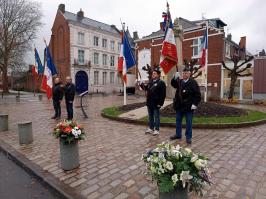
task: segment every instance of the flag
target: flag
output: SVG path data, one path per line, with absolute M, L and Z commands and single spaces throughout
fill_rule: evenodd
M 52 59 L 50 52 L 48 47 L 46 47 L 46 60 L 48 68 L 51 70 L 52 76 L 56 75 L 57 73 L 57 71 Z
M 163 42 L 161 56 L 161 60 L 160 65 L 166 75 L 170 70 L 170 69 L 176 65 L 178 60 L 177 55 L 177 50 L 174 35 L 173 29 L 173 25 L 169 9 L 169 5 L 167 2 L 167 13 L 163 13 L 164 23 L 163 21 L 164 26 L 163 28 L 165 31 L 165 37 Z M 167 16 L 164 15 L 167 14 Z
M 130 45 L 129 42 L 126 32 L 123 29 L 122 38 L 120 54 L 118 62 L 118 71 L 122 72 L 122 77 L 125 83 L 127 82 L 127 78 L 126 76 L 128 69 L 136 65 L 135 57 L 134 56 Z
M 207 31 L 207 27 L 206 30 L 204 32 L 204 36 L 202 40 L 201 41 L 201 47 L 202 51 L 201 52 L 200 65 L 201 67 L 205 67 L 206 63 L 206 56 L 208 48 L 208 44 Z
M 45 65 L 43 78 L 42 83 L 42 88 L 46 93 L 48 99 L 50 99 L 52 96 L 52 89 L 53 83 L 52 79 L 53 75 L 56 75 L 57 73 L 55 66 L 52 61 L 52 58 L 50 54 L 49 49 L 47 46 L 45 51 L 46 53 L 46 60 L 47 64 Z
M 40 59 L 37 49 L 36 48 L 34 49 L 35 55 L 35 60 L 37 64 L 38 68 L 37 66 L 38 70 L 38 74 L 43 74 L 44 70 L 44 68 Z

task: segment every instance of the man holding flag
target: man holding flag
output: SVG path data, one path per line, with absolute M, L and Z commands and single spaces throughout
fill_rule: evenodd
M 126 33 L 124 29 L 124 23 L 123 25 L 123 29 L 121 34 L 122 40 L 121 45 L 120 54 L 118 62 L 118 71 L 121 75 L 122 73 L 122 77 L 124 84 L 124 105 L 126 105 L 126 92 L 127 76 L 127 71 L 131 68 L 135 66 L 136 64 L 135 58 L 131 49 L 131 47 Z

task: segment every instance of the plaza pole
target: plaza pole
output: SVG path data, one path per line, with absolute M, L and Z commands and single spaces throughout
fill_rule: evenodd
M 124 80 L 124 105 L 128 104 L 126 102 L 126 82 Z
M 205 61 L 205 76 L 204 74 L 205 78 L 205 87 L 204 98 L 204 102 L 207 102 L 207 98 L 208 86 L 208 78 L 207 80 L 208 76 L 208 21 L 206 21 L 206 34 L 207 34 L 206 38 L 207 42 L 206 40 L 207 44 L 206 54 Z

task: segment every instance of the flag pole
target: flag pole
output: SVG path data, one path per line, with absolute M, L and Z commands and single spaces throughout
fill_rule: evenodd
M 122 78 L 123 80 L 124 88 L 123 87 L 124 96 L 124 100 L 123 104 L 126 105 L 127 104 L 126 95 L 126 83 L 124 79 Z M 125 23 L 122 23 L 122 28 L 123 34 L 127 34 L 125 32 Z M 124 59 L 123 65 L 127 63 L 124 63 L 127 61 L 125 60 Z M 123 74 L 124 66 L 122 72 L 122 77 L 123 77 Z M 123 39 L 122 42 L 124 42 Z M 123 46 L 124 48 L 124 43 Z M 124 38 L 124 35 L 123 36 Z
M 36 84 L 35 79 L 35 77 L 33 73 L 32 72 L 33 80 L 33 84 L 34 94 L 34 98 L 36 94 L 36 89 L 35 86 L 36 88 L 35 82 Z M 34 58 L 35 62 L 34 63 L 34 67 L 36 67 L 36 59 Z M 35 57 L 35 43 L 34 45 L 34 55 Z
M 206 52 L 206 56 L 205 61 L 206 59 L 205 64 L 205 87 L 204 98 L 204 102 L 207 102 L 207 98 L 208 86 L 208 48 L 207 46 Z M 208 45 L 208 20 L 206 20 L 206 41 Z

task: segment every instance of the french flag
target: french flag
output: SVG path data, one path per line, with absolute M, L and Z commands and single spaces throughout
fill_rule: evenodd
M 56 75 L 57 73 L 55 66 L 53 63 L 51 55 L 49 51 L 49 49 L 46 45 L 46 51 L 45 49 L 46 55 L 46 60 L 47 64 L 45 66 L 43 78 L 42 83 L 42 88 L 46 93 L 48 99 L 50 99 L 52 96 L 52 89 L 53 83 L 52 79 L 53 75 Z
M 177 50 L 174 35 L 173 29 L 173 25 L 169 9 L 169 5 L 167 2 L 167 19 L 165 23 L 165 13 L 163 13 L 164 23 L 166 27 L 164 27 L 165 32 L 166 30 L 165 38 L 163 42 L 161 56 L 161 60 L 160 65 L 166 75 L 172 68 L 173 67 L 177 64 L 178 59 L 177 54 Z
M 126 76 L 128 69 L 136 65 L 135 57 L 134 57 L 128 38 L 126 33 L 123 29 L 122 36 L 121 34 L 122 38 L 120 53 L 118 61 L 118 72 L 122 73 L 122 78 L 125 83 L 127 82 L 127 78 Z
M 201 53 L 200 64 L 201 68 L 205 67 L 206 63 L 207 54 L 208 48 L 208 43 L 207 32 L 207 28 L 204 32 L 204 36 L 201 42 L 201 46 L 202 50 Z

